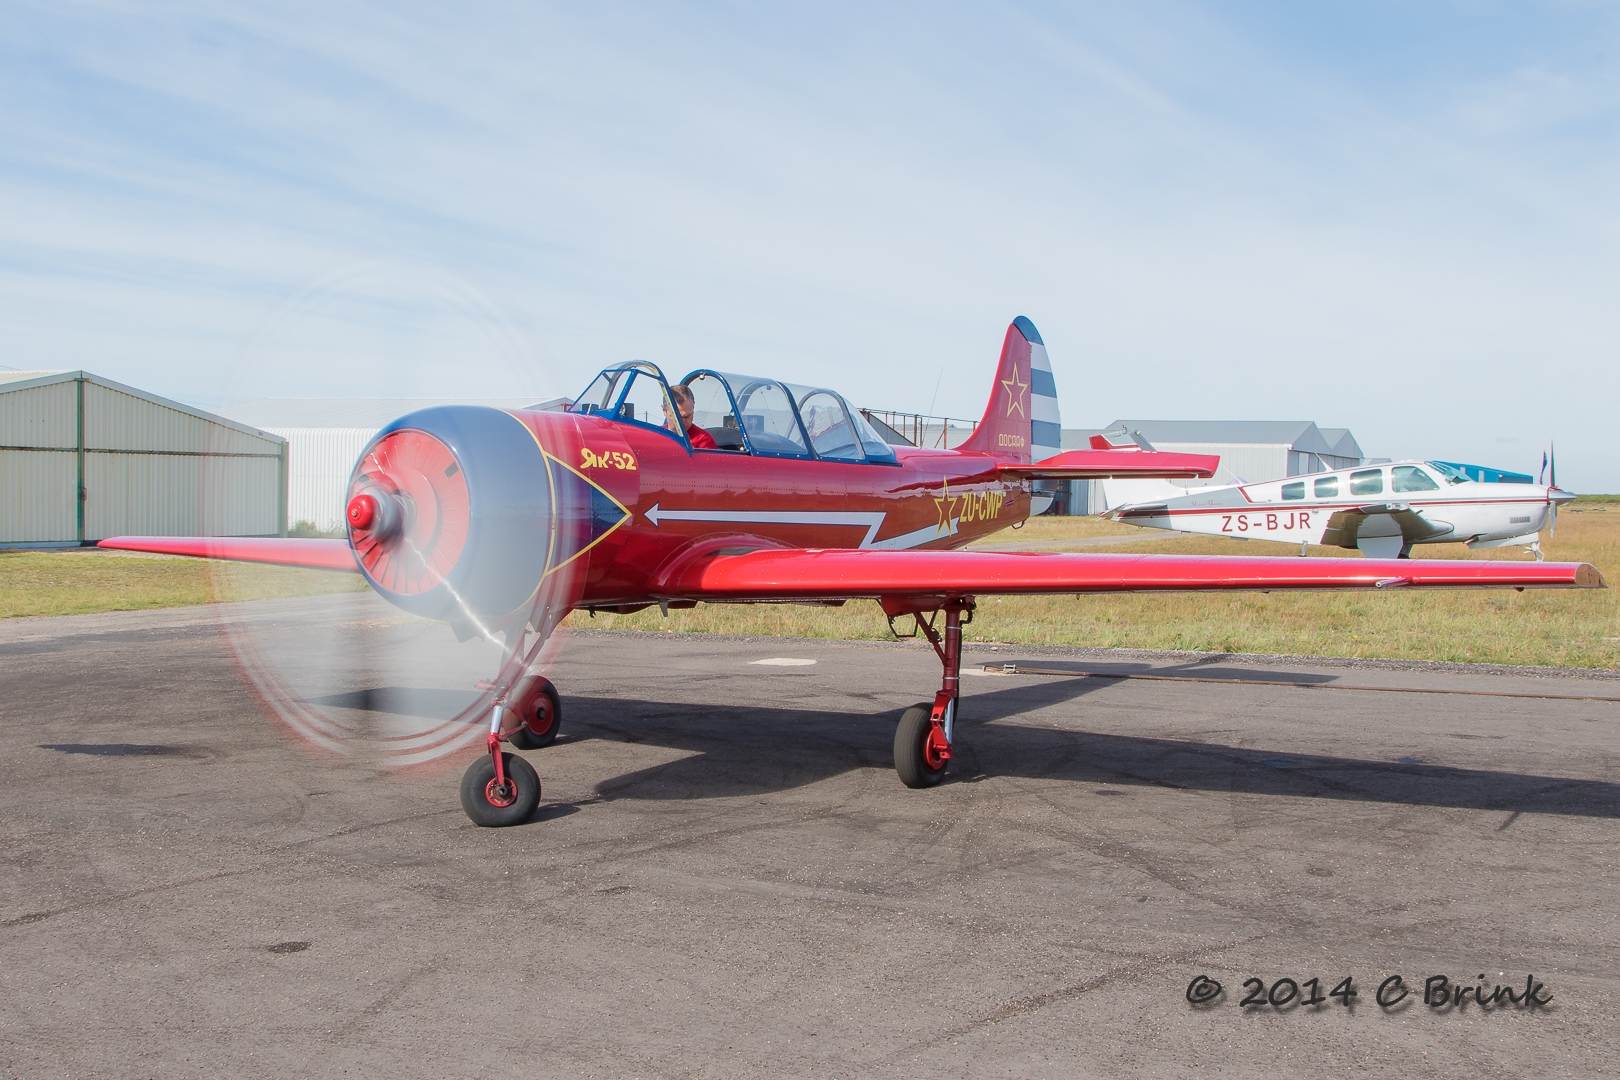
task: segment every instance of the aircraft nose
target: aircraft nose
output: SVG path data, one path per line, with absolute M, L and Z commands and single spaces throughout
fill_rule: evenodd
M 422 596 L 438 587 L 457 565 L 467 543 L 469 528 L 469 494 L 464 472 L 452 449 L 430 432 L 414 429 L 389 431 L 370 446 L 355 469 L 345 513 L 350 539 L 365 572 L 379 588 L 404 597 Z
M 351 545 L 367 581 L 388 601 L 412 613 L 462 626 L 492 625 L 529 608 L 546 569 L 547 556 L 555 546 L 552 481 L 536 435 L 518 416 L 484 406 L 434 406 L 399 418 L 380 432 L 355 465 L 344 509 Z
M 1554 504 L 1562 505 L 1576 500 L 1577 495 L 1564 489 L 1556 487 L 1549 488 L 1549 498 Z
M 350 525 L 356 529 L 362 530 L 369 529 L 377 516 L 379 505 L 375 497 L 369 494 L 357 495 L 349 502 L 346 515 Z
M 408 515 L 403 500 L 397 496 L 378 489 L 369 489 L 355 495 L 347 504 L 346 515 L 352 535 L 369 534 L 376 543 L 389 544 L 405 531 Z

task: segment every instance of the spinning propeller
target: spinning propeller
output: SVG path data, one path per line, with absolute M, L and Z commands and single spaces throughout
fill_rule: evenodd
M 1548 515 L 1548 529 L 1549 539 L 1555 538 L 1558 509 L 1564 503 L 1573 501 L 1576 497 L 1574 493 L 1565 491 L 1558 487 L 1556 472 L 1556 454 L 1554 444 L 1550 443 L 1548 454 L 1544 457 L 1543 476 L 1547 479 L 1549 508 Z
M 625 519 L 625 509 L 562 462 L 579 459 L 577 447 L 542 447 L 539 433 L 516 414 L 480 406 L 448 405 L 419 410 L 390 423 L 373 438 L 354 467 L 342 510 L 346 538 L 369 589 L 261 603 L 221 605 L 221 624 L 237 665 L 263 711 L 302 747 L 314 753 L 351 756 L 391 769 L 429 769 L 463 763 L 488 738 L 490 720 L 500 705 L 500 734 L 524 749 L 545 745 L 556 737 L 560 705 L 544 674 L 559 642 L 556 627 L 578 595 L 579 555 Z M 253 569 L 216 563 L 226 594 Z

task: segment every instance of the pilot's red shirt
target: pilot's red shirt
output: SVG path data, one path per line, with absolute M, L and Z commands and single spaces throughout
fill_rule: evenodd
M 695 424 L 691 424 L 687 429 L 687 435 L 692 446 L 696 449 L 718 449 L 717 442 L 705 429 Z

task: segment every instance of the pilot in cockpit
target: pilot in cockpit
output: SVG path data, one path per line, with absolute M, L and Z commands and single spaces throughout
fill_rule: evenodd
M 694 419 L 695 405 L 694 396 L 690 388 L 684 384 L 677 383 L 669 387 L 670 395 L 679 414 L 679 419 L 670 413 L 668 404 L 665 405 L 666 422 L 665 427 L 673 431 L 684 431 L 693 449 L 718 449 L 716 441 L 704 428 L 695 424 Z

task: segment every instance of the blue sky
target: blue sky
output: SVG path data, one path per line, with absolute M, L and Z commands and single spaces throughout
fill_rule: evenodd
M 1579 490 L 1620 491 L 1620 7 L 1578 3 L 991 5 L 680 5 L 28 4 L 0 6 L 0 363 L 12 368 L 79 367 L 201 405 L 263 395 L 576 393 L 603 364 L 645 357 L 675 376 L 703 365 L 834 385 L 863 405 L 978 416 L 1006 322 L 1029 315 L 1049 344 L 1066 426 L 1098 426 L 1120 416 L 1202 419 L 1303 419 L 1352 428 L 1369 454 L 1441 457 L 1530 470 L 1556 438 L 1562 482 Z

